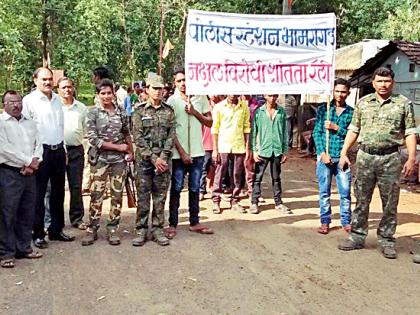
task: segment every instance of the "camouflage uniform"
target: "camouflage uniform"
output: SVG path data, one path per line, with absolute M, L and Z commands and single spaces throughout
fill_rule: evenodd
M 89 112 L 87 118 L 87 134 L 90 145 L 99 149 L 99 156 L 97 164 L 91 169 L 93 178 L 93 187 L 91 191 L 91 199 L 89 211 L 90 221 L 89 226 L 98 228 L 102 209 L 102 205 L 108 176 L 110 177 L 111 189 L 111 207 L 107 224 L 108 231 L 118 228 L 121 212 L 124 183 L 127 169 L 126 163 L 124 157 L 125 153 L 117 151 L 105 150 L 100 149 L 104 142 L 111 142 L 115 144 L 125 144 L 125 136 L 129 135 L 128 120 L 124 110 L 115 105 L 115 113 L 111 115 L 100 105 L 92 108 Z
M 136 230 L 148 229 L 148 218 L 150 210 L 150 200 L 151 196 L 153 200 L 152 225 L 152 230 L 163 229 L 164 221 L 164 206 L 170 179 L 170 172 L 157 173 L 154 164 L 158 156 L 169 164 L 174 145 L 175 131 L 175 117 L 172 108 L 163 102 L 156 108 L 149 102 L 144 102 L 137 107 L 133 114 L 133 122 L 134 128 L 133 132 L 136 145 L 137 190 L 138 194 L 136 225 Z
M 402 95 L 394 94 L 381 105 L 375 94 L 370 94 L 361 99 L 355 107 L 353 118 L 348 130 L 359 134 L 358 140 L 360 144 L 357 156 L 354 191 L 357 200 L 352 219 L 352 228 L 350 239 L 359 244 L 363 244 L 368 233 L 368 224 L 369 206 L 376 183 L 379 189 L 383 210 L 383 216 L 377 230 L 378 240 L 381 245 L 395 242 L 393 236 L 395 232 L 397 223 L 397 208 L 399 197 L 399 180 L 402 168 L 398 147 L 403 145 L 405 136 L 416 134 L 414 115 L 412 103 Z

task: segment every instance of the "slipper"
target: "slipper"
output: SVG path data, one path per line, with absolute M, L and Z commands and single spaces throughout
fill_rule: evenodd
M 165 236 L 169 239 L 172 239 L 176 236 L 177 232 L 175 227 L 170 226 L 164 229 Z
M 212 229 L 205 226 L 201 224 L 198 224 L 194 226 L 190 226 L 189 229 L 190 232 L 194 232 L 200 234 L 214 234 L 214 231 Z
M 44 256 L 43 255 L 41 252 L 36 251 L 34 252 L 23 254 L 16 255 L 16 258 L 19 259 L 38 259 Z
M 13 258 L 9 258 L 11 259 L 6 259 L 0 260 L 0 266 L 3 268 L 14 268 L 15 266 L 15 262 Z
M 321 225 L 318 229 L 318 233 L 323 234 L 325 235 L 329 233 L 329 224 L 321 224 Z

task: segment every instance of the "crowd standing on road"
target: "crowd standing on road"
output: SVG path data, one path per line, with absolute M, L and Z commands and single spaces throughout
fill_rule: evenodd
M 44 255 L 32 249 L 32 244 L 41 249 L 49 247 L 47 240 L 70 242 L 76 238 L 64 232 L 64 192 L 66 173 L 70 195 L 69 221 L 73 227 L 86 231 L 81 241 L 84 246 L 93 245 L 97 239 L 103 203 L 106 195 L 110 193 L 111 205 L 106 224 L 107 239 L 110 245 L 121 244 L 118 230 L 129 163 L 134 163 L 136 172 L 137 208 L 133 246 L 143 246 L 150 236 L 158 245 L 167 246 L 177 233 L 179 205 L 185 177 L 188 173 L 189 232 L 213 235 L 213 230 L 199 221 L 199 202 L 205 198 L 210 187 L 213 213 L 222 215 L 221 200 L 226 197 L 233 210 L 239 213 L 259 214 L 262 200 L 261 185 L 265 170 L 269 164 L 276 211 L 287 216 L 294 213 L 282 200 L 281 171 L 293 142 L 293 117 L 297 104 L 293 96 L 286 96 L 284 104 L 279 104 L 278 94 L 259 97 L 233 95 L 201 96 L 186 95 L 185 74 L 183 70 L 174 71 L 175 92 L 157 75 L 152 74 L 144 81 L 136 82 L 128 90 L 110 80 L 106 68 L 100 67 L 93 71 L 96 94 L 93 106 L 89 109 L 75 98 L 75 88 L 72 79 L 65 77 L 58 81 L 58 95 L 53 92 L 53 72 L 47 68 L 39 68 L 33 74 L 36 89 L 23 98 L 18 92 L 10 90 L 3 94 L 4 113 L 0 115 L 0 266 L 11 269 L 19 258 L 36 259 Z M 394 235 L 396 229 L 400 175 L 409 176 L 415 168 L 417 135 L 412 103 L 402 95 L 393 94 L 394 74 L 389 68 L 379 68 L 373 73 L 372 82 L 375 92 L 362 98 L 353 109 L 346 102 L 350 87 L 349 82 L 339 78 L 334 83 L 333 100 L 318 107 L 313 134 L 317 156 L 316 172 L 319 184 L 320 220 L 319 234 L 329 234 L 331 219 L 331 180 L 335 175 L 340 198 L 340 213 L 342 228 L 349 236 L 337 247 L 343 251 L 363 248 L 368 229 L 369 206 L 374 188 L 378 185 L 383 205 L 383 216 L 377 232 L 380 249 L 386 258 L 397 258 Z M 356 205 L 352 216 L 350 194 L 351 180 L 350 161 L 347 154 L 356 141 L 360 144 L 355 169 L 355 189 Z M 48 201 L 51 224 L 45 229 L 45 197 L 49 181 L 51 186 L 51 194 Z M 83 222 L 84 210 L 82 193 L 90 192 L 89 221 Z M 165 228 L 164 206 L 169 189 L 169 225 Z M 405 143 L 407 152 L 406 163 L 402 165 L 399 150 Z M 243 187 L 249 198 L 249 209 L 240 202 Z M 414 261 L 420 264 L 420 245 L 414 252 Z M 83 146 L 84 136 L 88 138 L 89 148 L 86 156 Z M 89 176 L 83 176 L 84 169 L 89 171 Z M 90 167 L 84 167 L 87 159 Z M 149 225 L 150 210 L 152 221 Z

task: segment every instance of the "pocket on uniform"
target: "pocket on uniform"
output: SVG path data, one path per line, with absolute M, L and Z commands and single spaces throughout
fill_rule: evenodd
M 153 119 L 151 118 L 142 118 L 142 123 L 143 127 L 149 128 L 147 127 L 153 127 Z

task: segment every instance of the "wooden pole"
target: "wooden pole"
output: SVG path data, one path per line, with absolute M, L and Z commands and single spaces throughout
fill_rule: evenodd
M 42 12 L 41 36 L 42 44 L 42 51 L 43 67 L 48 67 L 48 52 L 47 48 L 48 38 L 48 14 L 46 4 L 47 6 L 47 0 L 42 0 L 42 3 L 41 1 L 43 11 Z
M 190 124 L 190 114 L 188 114 L 188 132 L 187 130 L 188 134 L 188 153 L 191 157 L 191 144 L 190 133 L 191 129 Z M 188 105 L 190 108 L 190 100 L 191 98 L 189 94 L 188 99 Z
M 159 58 L 158 73 L 161 77 L 162 73 L 162 61 L 163 43 L 163 39 L 164 21 L 164 10 L 163 1 L 161 0 L 160 3 L 160 41 Z
M 326 153 L 329 154 L 329 136 L 330 134 L 329 129 L 326 129 Z M 327 104 L 327 119 L 329 122 L 330 118 L 330 101 L 331 97 L 332 96 L 328 95 Z

